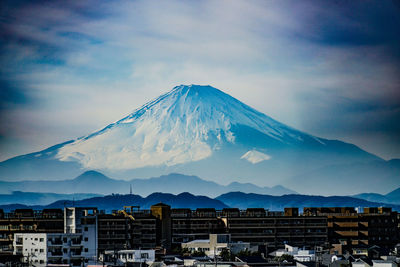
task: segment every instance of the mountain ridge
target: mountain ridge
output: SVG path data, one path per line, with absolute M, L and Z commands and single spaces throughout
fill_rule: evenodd
M 124 206 L 129 205 L 139 206 L 144 209 L 149 209 L 150 206 L 161 202 L 169 205 L 173 208 L 187 208 L 191 209 L 202 208 L 210 208 L 221 209 L 231 207 L 242 209 L 251 208 L 264 208 L 273 211 L 282 211 L 286 207 L 298 207 L 300 211 L 305 207 L 377 207 L 381 206 L 392 207 L 393 210 L 400 211 L 400 205 L 373 202 L 346 196 L 333 196 L 329 197 L 319 196 L 311 196 L 295 194 L 290 195 L 276 196 L 237 192 L 230 192 L 219 196 L 213 199 L 206 196 L 194 195 L 186 192 L 178 194 L 160 193 L 155 192 L 146 197 L 132 194 L 116 194 L 73 201 L 60 200 L 47 205 L 28 205 L 16 204 L 0 205 L 0 209 L 7 211 L 14 209 L 21 208 L 44 209 L 45 208 L 62 208 L 66 206 L 73 206 L 77 207 L 84 206 L 91 206 L 96 207 L 101 210 L 111 211 L 120 209 Z
M 127 193 L 131 186 L 134 193 L 144 196 L 150 195 L 155 191 L 178 194 L 184 192 L 189 192 L 196 194 L 207 195 L 211 197 L 217 196 L 225 192 L 231 191 L 241 187 L 243 191 L 250 192 L 266 193 L 274 195 L 292 193 L 296 192 L 281 186 L 271 187 L 260 187 L 250 183 L 243 184 L 235 183 L 232 185 L 222 185 L 215 182 L 202 179 L 196 176 L 190 176 L 181 174 L 173 173 L 166 175 L 144 179 L 121 180 L 113 179 L 97 171 L 89 170 L 72 179 L 57 181 L 34 181 L 4 182 L 0 181 L 0 193 L 9 193 L 13 191 L 33 191 L 47 193 L 45 192 L 64 193 L 93 193 L 106 195 L 113 193 Z
M 377 188 L 381 192 L 400 185 L 398 171 L 400 164 L 395 161 L 386 161 L 352 144 L 336 140 L 330 140 L 308 134 L 281 123 L 211 86 L 181 85 L 142 106 L 123 118 L 83 137 L 53 146 L 42 151 L 16 157 L 0 163 L 0 180 L 44 180 L 67 179 L 78 175 L 84 170 L 95 169 L 115 178 L 132 177 L 151 177 L 165 175 L 171 173 L 182 173 L 204 177 L 222 184 L 228 184 L 236 181 L 244 184 L 248 182 L 262 186 L 282 185 L 307 194 L 319 193 L 324 194 L 355 194 Z M 323 183 L 332 181 L 332 177 L 338 177 L 342 182 L 326 188 Z M 376 183 L 376 177 L 383 177 L 381 183 Z M 363 164 L 368 165 L 368 171 L 363 170 Z
M 387 203 L 392 204 L 396 204 L 400 205 L 400 187 L 386 194 L 370 193 L 365 193 L 359 194 L 352 196 L 354 197 L 366 200 L 368 201 L 379 202 Z
M 297 207 L 301 210 L 305 207 L 376 207 L 383 206 L 392 207 L 395 211 L 400 211 L 400 205 L 385 203 L 373 202 L 348 196 L 329 196 L 329 197 L 314 195 L 305 195 L 297 194 L 278 196 L 263 195 L 251 193 L 235 192 L 230 192 L 217 197 L 216 199 L 232 207 L 242 208 L 251 207 L 259 207 L 274 210 L 283 210 L 284 207 Z
M 138 195 L 131 194 L 119 195 L 121 194 L 116 194 L 99 197 L 95 197 L 76 201 L 70 201 L 60 200 L 47 205 L 33 205 L 33 206 L 17 204 L 5 205 L 0 205 L 0 209 L 7 211 L 17 208 L 31 208 L 35 209 L 54 208 L 63 208 L 66 206 L 82 207 L 89 206 L 96 207 L 101 210 L 105 210 L 109 212 L 120 209 L 127 205 L 132 205 L 139 206 L 143 209 L 149 209 L 151 205 L 161 202 L 169 205 L 173 208 L 185 208 L 196 209 L 197 207 L 222 209 L 228 207 L 228 206 L 221 202 L 221 201 L 204 196 L 199 196 L 188 193 L 182 193 L 177 195 L 165 193 L 154 193 L 146 197 L 142 197 Z

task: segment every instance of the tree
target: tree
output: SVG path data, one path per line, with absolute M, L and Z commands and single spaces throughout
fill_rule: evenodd
M 231 254 L 229 249 L 225 248 L 223 248 L 220 253 L 219 255 L 222 259 L 224 261 L 230 261 L 231 259 Z
M 293 262 L 294 258 L 292 255 L 287 254 L 283 254 L 283 255 L 279 257 L 275 257 L 274 260 L 277 261 L 281 262 L 285 261 L 289 262 Z
M 249 251 L 246 247 L 246 249 L 239 252 L 238 252 L 236 256 L 241 257 L 255 256 L 259 256 L 261 255 L 260 252 L 257 251 L 253 252 Z
M 203 251 L 195 251 L 191 253 L 191 256 L 196 257 L 202 257 L 206 256 L 205 252 Z
M 175 247 L 172 251 L 172 253 L 184 256 L 186 256 L 190 255 L 190 252 L 188 248 L 183 248 L 179 246 Z

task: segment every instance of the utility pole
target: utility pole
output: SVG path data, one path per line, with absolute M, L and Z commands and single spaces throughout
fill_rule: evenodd
M 216 252 L 216 248 L 214 245 L 214 257 L 215 267 L 217 267 L 217 257 Z

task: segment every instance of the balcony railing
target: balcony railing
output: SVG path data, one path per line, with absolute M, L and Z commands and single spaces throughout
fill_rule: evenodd
M 62 256 L 63 254 L 63 252 L 61 251 L 50 251 L 49 254 L 49 256 Z
M 81 256 L 82 254 L 82 252 L 80 251 L 71 251 L 71 256 Z
M 63 243 L 61 239 L 57 239 L 55 240 L 50 240 L 48 241 L 49 245 L 62 245 Z
M 105 239 L 125 239 L 126 237 L 125 235 L 121 234 L 112 235 L 108 235 L 104 234 L 106 235 L 99 235 L 98 238 Z
M 81 239 L 75 240 L 77 239 L 72 239 L 71 241 L 71 245 L 79 245 L 83 242 L 82 241 Z

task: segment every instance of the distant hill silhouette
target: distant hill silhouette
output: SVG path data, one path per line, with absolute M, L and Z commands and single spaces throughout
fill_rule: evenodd
M 161 202 L 169 205 L 173 208 L 186 208 L 195 209 L 200 207 L 203 208 L 209 208 L 222 209 L 228 207 L 227 205 L 218 200 L 203 196 L 196 196 L 189 193 L 183 193 L 176 195 L 165 193 L 154 193 L 144 198 L 138 195 L 130 194 L 123 195 L 117 194 L 100 197 L 96 197 L 75 201 L 70 201 L 60 200 L 48 205 L 41 206 L 37 205 L 32 206 L 12 204 L 13 205 L 1 205 L 0 208 L 7 210 L 11 210 L 17 208 L 31 208 L 35 209 L 52 208 L 62 208 L 66 206 L 72 206 L 81 207 L 85 206 L 96 207 L 99 209 L 108 211 L 121 209 L 127 205 L 135 205 L 139 206 L 143 209 L 149 209 L 150 206 Z
M 387 203 L 396 204 L 400 205 L 400 188 L 398 188 L 384 195 L 375 193 L 367 193 L 359 194 L 352 196 L 354 197 L 370 201 L 376 202 L 380 202 Z
M 345 196 L 332 196 L 328 197 L 320 196 L 298 195 L 292 194 L 291 195 L 275 196 L 255 194 L 250 193 L 248 194 L 240 192 L 229 192 L 231 193 L 224 194 L 216 198 L 229 206 L 244 209 L 250 207 L 259 207 L 271 210 L 282 210 L 286 207 L 299 207 L 300 211 L 304 207 L 372 207 L 387 206 L 391 207 L 395 210 L 400 210 L 400 205 L 372 202 L 366 200 Z
M 138 205 L 143 209 L 147 209 L 151 206 L 160 202 L 170 205 L 173 208 L 188 208 L 192 209 L 201 208 L 209 208 L 222 209 L 228 207 L 236 207 L 241 209 L 252 208 L 263 208 L 275 211 L 281 211 L 286 207 L 299 207 L 300 211 L 304 207 L 373 207 L 386 206 L 391 207 L 395 210 L 400 211 L 400 205 L 391 204 L 387 204 L 379 202 L 374 202 L 347 196 L 333 196 L 329 197 L 301 195 L 292 194 L 290 195 L 276 196 L 237 192 L 232 192 L 224 194 L 214 199 L 204 196 L 197 196 L 186 192 L 175 195 L 167 193 L 154 193 L 144 198 L 138 195 L 132 194 L 116 194 L 73 201 L 69 200 L 60 200 L 48 205 L 35 205 L 31 206 L 18 204 L 0 205 L 0 208 L 7 211 L 18 208 L 31 208 L 35 209 L 52 208 L 62 208 L 66 206 L 89 206 L 98 207 L 99 209 L 108 211 L 120 209 L 126 205 Z
M 21 204 L 30 205 L 34 204 L 35 205 L 46 205 L 50 203 L 54 202 L 58 200 L 80 200 L 98 196 L 102 196 L 98 194 L 83 193 L 73 194 L 66 194 L 46 193 L 28 192 L 14 191 L 10 194 L 0 194 L 0 205 L 17 203 Z
M 132 186 L 133 192 L 142 196 L 146 196 L 155 192 L 160 192 L 176 194 L 187 192 L 198 195 L 205 195 L 211 197 L 215 197 L 224 193 L 241 190 L 240 191 L 246 192 L 275 195 L 297 193 L 282 186 L 268 187 L 260 187 L 250 183 L 241 183 L 235 182 L 225 186 L 211 181 L 207 181 L 195 176 L 190 176 L 181 174 L 173 173 L 154 178 L 144 179 L 133 179 L 129 181 L 112 179 L 96 171 L 87 171 L 74 179 L 57 181 L 30 181 L 8 182 L 0 181 L 0 193 L 9 193 L 13 191 L 38 192 L 49 192 L 65 194 L 66 193 L 90 193 L 107 195 L 114 193 L 125 194 L 129 193 L 130 186 Z

